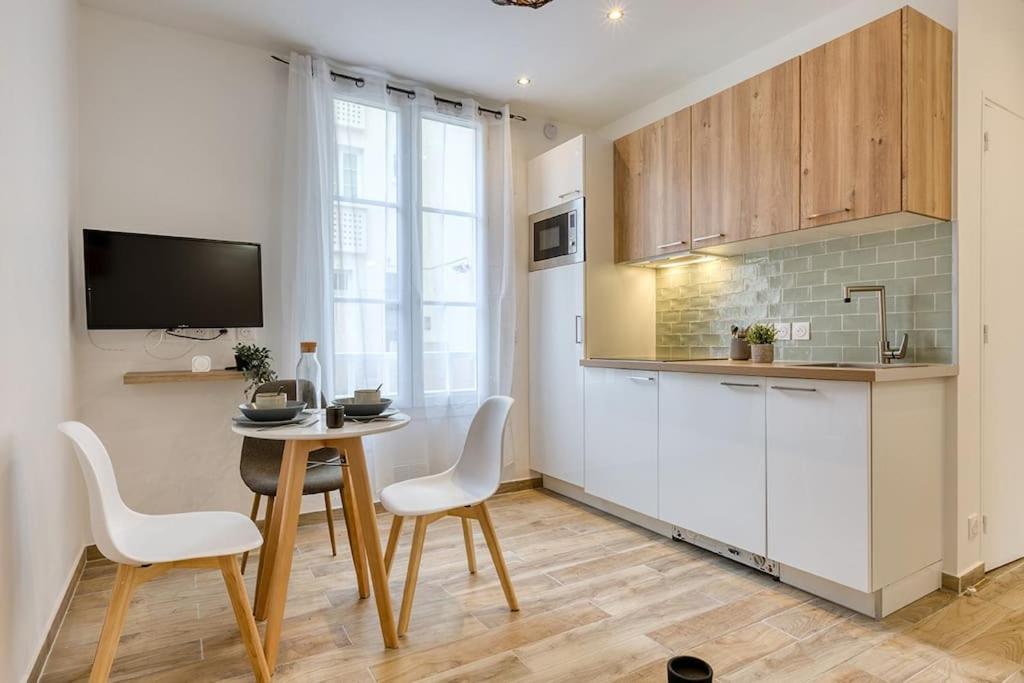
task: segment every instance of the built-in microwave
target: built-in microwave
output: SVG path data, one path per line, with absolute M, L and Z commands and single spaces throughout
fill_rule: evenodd
M 532 271 L 585 261 L 585 239 L 584 198 L 580 197 L 543 211 L 533 214 L 529 217 L 530 227 L 530 257 L 529 270 Z

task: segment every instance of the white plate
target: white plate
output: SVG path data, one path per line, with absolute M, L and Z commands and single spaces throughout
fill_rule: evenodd
M 257 421 L 251 420 L 242 415 L 236 415 L 232 417 L 232 421 L 241 426 L 250 427 L 265 427 L 282 426 L 290 424 L 297 424 L 309 419 L 309 414 L 301 413 L 293 419 L 281 421 Z

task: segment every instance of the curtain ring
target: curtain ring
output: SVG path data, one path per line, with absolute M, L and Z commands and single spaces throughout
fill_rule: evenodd
M 358 88 L 363 88 L 365 85 L 365 80 L 361 78 L 360 78 L 355 81 L 355 86 Z
M 406 95 L 409 100 L 413 100 L 416 99 L 416 93 L 414 92 L 410 92 L 406 94 Z

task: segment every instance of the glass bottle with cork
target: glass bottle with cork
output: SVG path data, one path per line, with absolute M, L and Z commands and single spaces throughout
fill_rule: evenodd
M 313 341 L 302 341 L 300 345 L 300 357 L 295 371 L 296 385 L 296 399 L 306 403 L 306 410 L 318 410 L 321 406 L 321 367 L 316 356 L 317 342 Z

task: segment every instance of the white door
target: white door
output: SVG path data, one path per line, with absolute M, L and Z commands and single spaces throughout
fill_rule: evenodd
M 1024 119 L 988 102 L 983 110 L 987 149 L 983 155 L 982 199 L 982 321 L 987 331 L 987 343 L 982 344 L 981 467 L 981 505 L 985 518 L 982 554 L 986 569 L 990 570 L 1024 556 L 1024 424 L 1021 419 L 1021 388 L 1024 384 L 1024 371 L 1020 362 L 1024 325 L 1020 302 L 1021 277 L 1020 256 L 1024 251 L 1024 215 L 1021 211 L 1021 164 L 1024 159 Z
M 761 556 L 766 554 L 765 378 L 663 372 L 660 377 L 659 400 L 659 519 Z
M 584 272 L 585 264 L 579 263 L 529 273 L 530 363 L 530 423 L 531 469 L 578 486 L 583 486 L 584 447 L 583 440 L 583 369 L 579 362 L 583 358 Z
M 586 368 L 585 393 L 585 492 L 654 518 L 658 515 L 658 373 L 606 368 Z
M 768 556 L 786 565 L 864 592 L 871 592 L 870 384 L 862 382 L 795 380 L 769 378 L 766 405 L 767 462 Z
M 531 160 L 528 165 L 528 213 L 533 214 L 578 198 L 584 195 L 584 136 L 580 135 Z

